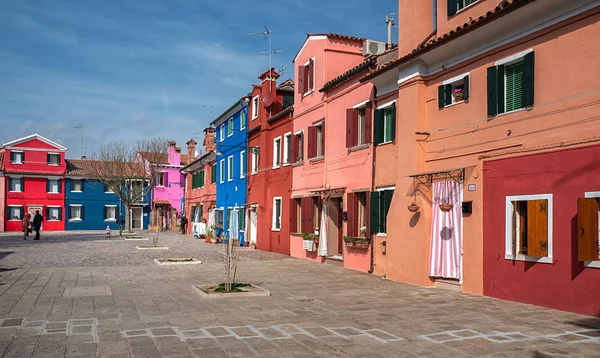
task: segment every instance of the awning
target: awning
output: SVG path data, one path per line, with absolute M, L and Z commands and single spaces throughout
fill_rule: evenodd
M 428 186 L 431 185 L 434 179 L 447 177 L 453 180 L 461 183 L 464 182 L 464 168 L 454 168 L 456 169 L 451 169 L 439 171 L 433 171 L 408 176 L 416 180 L 420 183 Z
M 155 205 L 170 205 L 170 201 L 163 199 L 157 199 L 153 200 L 153 202 Z

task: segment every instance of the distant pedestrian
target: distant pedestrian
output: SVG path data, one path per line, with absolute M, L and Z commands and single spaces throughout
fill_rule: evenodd
M 26 240 L 28 239 L 26 238 L 29 234 L 30 230 L 30 223 L 31 225 L 30 219 L 31 215 L 27 213 L 27 214 L 24 215 L 22 222 L 22 230 L 24 234 L 24 235 L 23 239 Z
M 35 230 L 36 234 L 34 238 L 34 240 L 40 240 L 40 234 L 39 234 L 43 220 L 43 218 L 42 216 L 39 212 L 39 210 L 36 210 L 35 217 L 34 215 L 32 226 L 33 224 L 33 229 Z
M 106 228 L 106 238 L 109 239 L 111 238 L 111 229 L 109 225 L 107 225 Z
M 181 233 L 184 234 L 186 233 L 187 226 L 188 220 L 184 213 L 183 215 L 182 213 L 181 220 Z
M 120 213 L 116 221 L 119 227 L 119 235 L 122 236 L 122 233 L 124 229 L 125 221 L 124 217 L 123 217 L 122 213 Z

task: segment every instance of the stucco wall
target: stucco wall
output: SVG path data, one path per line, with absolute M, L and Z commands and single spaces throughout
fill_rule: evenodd
M 5 201 L 6 189 L 5 185 L 6 181 L 4 176 L 0 176 L 0 232 L 4 231 L 5 229 L 5 220 L 6 216 L 5 207 L 6 202 Z
M 65 230 L 105 230 L 107 225 L 113 230 L 119 230 L 116 221 L 104 220 L 104 209 L 105 205 L 116 205 L 116 218 L 121 211 L 126 219 L 128 215 L 120 203 L 118 195 L 104 192 L 104 185 L 96 181 L 83 180 L 83 192 L 71 192 L 72 179 L 67 177 L 65 187 L 65 211 L 62 216 L 65 217 Z M 84 212 L 84 219 L 80 221 L 75 221 L 69 220 L 69 205 L 76 204 L 82 205 Z

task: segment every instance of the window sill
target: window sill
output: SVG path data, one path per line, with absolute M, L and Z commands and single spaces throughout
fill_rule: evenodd
M 47 194 L 62 194 L 59 192 L 47 192 Z
M 62 220 L 56 220 L 58 219 L 54 220 L 47 220 L 47 222 L 59 222 Z
M 259 172 L 252 172 L 251 175 L 255 175 Z
M 377 233 L 376 236 L 379 237 L 387 237 L 387 234 L 385 233 Z
M 69 222 L 80 222 L 84 220 L 81 219 L 69 219 Z
M 302 95 L 303 98 L 313 93 L 314 91 L 314 89 L 309 90 L 308 92 L 306 92 L 303 94 Z
M 72 193 L 82 193 L 82 191 L 69 191 Z
M 7 221 L 11 222 L 20 222 L 23 220 L 21 219 L 11 219 Z
M 59 166 L 59 164 L 48 164 L 48 166 Z
M 302 160 L 291 164 L 292 167 L 296 167 L 301 166 L 304 164 L 304 161 Z
M 116 219 L 105 219 L 104 222 L 116 222 Z
M 505 254 L 505 258 L 506 260 L 519 261 L 525 261 L 530 262 L 543 263 L 552 264 L 553 262 L 552 257 L 532 257 L 520 254 L 515 255 L 511 254 Z
M 526 108 L 522 108 L 498 114 L 495 116 L 489 117 L 488 120 L 494 119 L 495 118 L 504 116 L 516 113 L 523 111 L 527 111 L 533 109 L 533 107 L 524 107 Z
M 271 231 L 273 231 L 280 232 L 281 230 L 282 229 L 272 228 Z
M 106 194 L 115 194 L 115 192 L 103 192 Z
M 348 148 L 348 152 L 353 152 L 358 151 L 369 148 L 370 146 L 370 144 L 368 143 L 364 143 L 366 144 L 363 144 L 355 146 Z
M 467 103 L 467 101 L 463 100 L 458 102 L 457 102 L 444 106 L 443 109 L 449 108 L 457 105 Z
M 280 165 L 275 165 L 277 166 L 273 166 L 272 169 L 277 169 L 281 167 Z
M 386 141 L 388 142 L 383 142 L 377 145 L 379 147 L 387 145 L 390 145 L 396 143 L 393 141 Z
M 23 191 L 7 191 L 10 193 L 23 193 Z
M 292 164 L 288 162 L 284 162 L 282 166 L 288 166 Z
M 324 161 L 324 156 L 318 156 L 320 157 L 311 158 L 310 161 L 312 163 L 317 163 L 323 161 Z
M 596 260 L 598 261 L 585 261 L 584 264 L 585 267 L 594 268 L 600 268 L 600 260 Z
M 290 233 L 291 236 L 300 237 L 302 237 L 302 233 L 296 232 L 292 232 L 294 233 Z
M 11 162 L 11 164 L 21 165 L 25 163 L 19 162 Z

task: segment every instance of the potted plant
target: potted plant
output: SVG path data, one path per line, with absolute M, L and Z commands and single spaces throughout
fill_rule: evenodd
M 345 244 L 346 247 L 359 248 L 368 248 L 370 241 L 367 237 L 363 237 L 344 236 L 344 240 Z
M 452 94 L 456 103 L 457 102 L 463 101 L 464 97 L 464 89 L 462 88 L 455 88 Z
M 420 207 L 421 206 L 416 205 L 415 202 L 411 202 L 408 206 L 408 210 L 411 212 L 415 213 L 419 211 Z
M 384 256 L 386 253 L 386 242 L 385 240 L 381 242 L 381 252 Z
M 207 228 L 205 232 L 205 242 L 214 244 L 217 243 L 217 239 L 215 231 L 213 228 Z
M 360 229 L 360 234 L 361 232 L 362 236 L 366 237 L 367 233 L 367 228 L 366 226 L 362 226 Z
M 439 206 L 441 211 L 442 210 L 444 212 L 448 212 L 452 210 L 453 208 L 453 204 L 445 203 L 447 204 L 440 204 Z
M 314 234 L 302 233 L 301 235 L 304 240 L 313 240 L 317 245 L 319 242 L 319 236 L 318 234 Z

